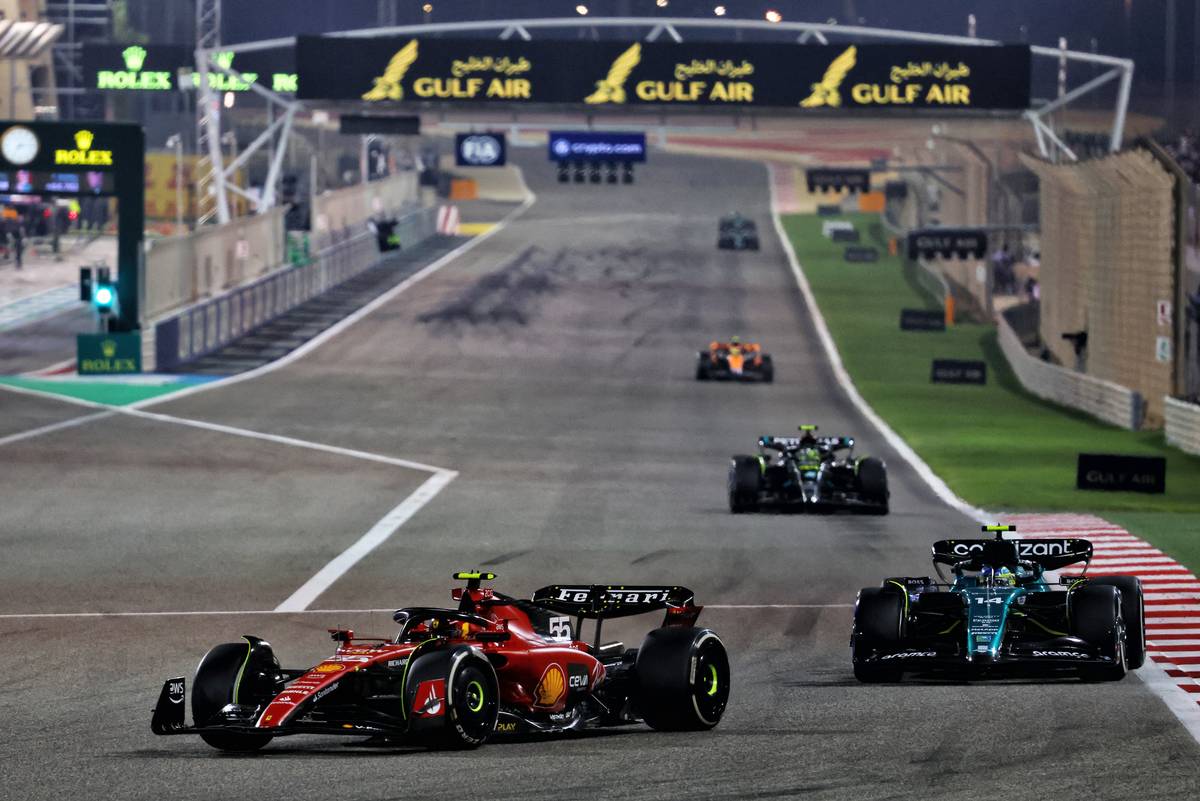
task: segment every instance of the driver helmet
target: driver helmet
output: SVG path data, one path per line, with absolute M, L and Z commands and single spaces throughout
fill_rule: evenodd
M 736 335 L 732 335 L 729 341 L 730 345 L 736 346 L 740 344 L 740 337 Z
M 994 568 L 989 565 L 984 565 L 980 572 L 980 584 L 984 586 L 999 587 L 1011 587 L 1016 586 L 1017 582 L 1016 576 L 1009 568 L 1005 567 Z

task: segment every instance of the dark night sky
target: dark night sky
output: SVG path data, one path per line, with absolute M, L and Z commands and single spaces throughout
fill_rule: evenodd
M 723 0 L 730 16 L 760 19 L 767 8 L 777 8 L 790 20 L 823 21 L 831 16 L 846 24 L 861 16 L 870 25 L 959 34 L 965 33 L 967 13 L 977 14 L 979 36 L 1021 41 L 1023 25 L 1031 42 L 1052 45 L 1064 34 L 1074 49 L 1090 49 L 1090 39 L 1097 38 L 1101 52 L 1123 55 L 1133 52 L 1142 68 L 1157 75 L 1161 70 L 1166 0 L 924 0 L 776 0 L 769 2 Z M 285 35 L 374 26 L 378 0 L 225 0 L 225 38 L 231 42 Z M 577 0 L 436 0 L 433 21 L 468 19 L 573 15 Z M 672 0 L 666 9 L 657 9 L 652 0 L 589 0 L 592 15 L 710 16 L 718 0 Z M 1179 45 L 1180 67 L 1190 73 L 1192 48 L 1192 13 L 1197 0 L 1176 0 L 1181 20 Z M 417 23 L 423 19 L 420 0 L 396 0 L 401 23 Z
M 719 1 L 727 7 L 729 17 L 761 19 L 768 8 L 776 8 L 790 21 L 824 21 L 832 16 L 844 24 L 862 20 L 866 25 L 965 35 L 967 14 L 976 13 L 978 36 L 1054 46 L 1059 36 L 1065 34 L 1072 49 L 1090 50 L 1094 38 L 1099 52 L 1135 58 L 1139 83 L 1161 84 L 1164 68 L 1165 10 L 1171 0 L 669 0 L 669 7 L 659 10 L 653 0 L 584 0 L 594 16 L 699 16 L 713 18 L 712 9 Z M 224 0 L 223 39 L 229 43 L 376 25 L 378 0 Z M 578 0 L 430 0 L 434 6 L 432 21 L 572 16 Z M 193 0 L 128 0 L 131 19 L 155 34 L 177 40 L 192 38 Z M 1200 48 L 1196 48 L 1200 0 L 1175 0 L 1177 25 L 1177 80 L 1189 84 L 1200 71 Z M 426 18 L 421 8 L 425 0 L 393 0 L 401 24 L 418 24 Z M 176 33 L 165 34 L 163 24 L 173 18 Z

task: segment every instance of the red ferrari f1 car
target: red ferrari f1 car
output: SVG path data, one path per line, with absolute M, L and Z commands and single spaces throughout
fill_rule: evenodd
M 718 724 L 730 693 L 730 665 L 724 645 L 714 632 L 694 626 L 701 610 L 689 589 L 674 586 L 554 585 L 539 589 L 528 602 L 480 586 L 494 573 L 455 573 L 467 586 L 452 591 L 458 609 L 409 607 L 393 614 L 401 629 L 393 639 L 357 638 L 351 630 L 329 630 L 338 644 L 335 654 L 309 669 L 282 669 L 267 642 L 254 636 L 212 648 L 199 664 L 192 687 L 192 727 L 185 720 L 185 677 L 166 680 L 153 713 L 152 732 L 163 735 L 196 734 L 216 749 L 254 752 L 278 736 L 305 733 L 355 735 L 435 748 L 475 748 L 496 735 L 554 734 L 589 727 L 624 725 L 643 721 L 657 730 L 706 730 Z M 664 625 L 649 632 L 638 649 L 627 649 L 621 642 L 600 643 L 602 620 L 651 612 L 665 609 Z M 594 642 L 583 642 L 579 636 L 584 620 L 595 620 Z

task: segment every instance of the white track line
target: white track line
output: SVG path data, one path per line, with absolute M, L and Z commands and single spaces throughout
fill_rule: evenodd
M 136 402 L 122 408 L 131 409 L 140 409 L 190 396 L 197 393 L 228 386 L 265 375 L 288 365 L 320 347 L 416 284 L 433 274 L 499 232 L 533 205 L 536 200 L 535 194 L 528 190 L 528 195 L 522 203 L 503 218 L 492 228 L 450 251 L 348 316 L 336 323 L 293 351 L 274 361 L 252 370 L 222 379 L 201 384 L 176 392 Z
M 224 379 L 195 386 L 181 391 L 119 407 L 79 400 L 30 389 L 0 385 L 0 389 L 106 410 L 101 413 L 31 430 L 0 439 L 0 446 L 112 415 L 119 414 L 328 453 L 432 473 L 430 477 L 348 548 L 328 563 L 277 607 L 276 612 L 300 612 L 363 558 L 389 538 L 458 475 L 455 471 L 409 460 L 203 421 L 144 411 L 144 407 L 262 376 L 288 365 L 324 344 L 425 278 L 433 274 L 495 234 L 533 205 L 537 196 L 526 188 L 526 199 L 491 229 L 452 250 L 285 356 L 254 370 Z
M 69 396 L 23 387 L 15 386 L 0 382 L 0 390 L 28 396 L 57 401 L 93 409 L 113 409 L 111 405 L 99 403 Z
M 0 437 L 0 446 L 11 444 L 53 432 L 79 426 L 100 419 L 112 416 L 117 412 L 110 410 L 74 418 L 3 437 Z
M 913 469 L 941 500 L 951 507 L 980 522 L 993 522 L 994 516 L 971 505 L 954 493 L 919 456 L 871 407 L 860 394 L 846 370 L 783 224 L 779 210 L 774 180 L 770 172 L 772 167 L 768 166 L 768 180 L 772 218 L 776 233 L 787 256 L 794 277 L 803 297 L 834 375 L 845 394 L 862 415 L 876 428 L 888 443 Z
M 380 520 L 357 541 L 327 564 L 276 608 L 276 612 L 302 611 L 357 563 L 385 541 L 457 476 L 456 472 L 439 470 L 403 501 Z
M 216 423 L 160 413 L 150 412 L 124 407 L 117 407 L 112 410 L 113 413 L 184 426 L 294 447 L 317 451 L 432 473 L 453 472 L 437 466 L 386 455 L 290 437 L 245 429 Z
M 350 609 L 284 609 L 282 605 L 274 610 L 233 610 L 92 612 L 26 613 L 16 613 L 0 614 L 0 620 L 84 618 L 88 619 L 101 618 L 193 617 L 224 616 L 287 615 L 291 614 L 316 615 L 394 613 L 397 607 Z M 834 609 L 853 608 L 854 604 L 704 604 L 705 609 L 736 610 L 807 609 Z

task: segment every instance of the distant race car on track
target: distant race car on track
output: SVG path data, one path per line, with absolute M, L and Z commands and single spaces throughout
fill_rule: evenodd
M 898 681 L 904 673 L 950 672 L 970 677 L 1019 674 L 1075 675 L 1090 681 L 1117 681 L 1144 663 L 1146 650 L 1143 594 L 1139 578 L 1115 575 L 1087 578 L 1085 572 L 1094 552 L 1091 543 L 1082 539 L 1004 539 L 1004 533 L 1015 530 L 1010 526 L 985 526 L 995 539 L 936 541 L 931 555 L 941 582 L 925 577 L 888 578 L 880 586 L 862 589 L 857 598 L 851 642 L 854 675 L 863 682 Z M 1051 580 L 1046 573 L 1084 562 L 1081 573 Z M 950 568 L 952 579 L 943 575 L 942 566 Z
M 854 438 L 841 436 L 816 436 L 816 425 L 801 425 L 801 436 L 761 436 L 758 441 L 760 454 L 732 456 L 728 479 L 729 506 L 733 513 L 751 512 L 763 509 L 830 511 L 845 509 L 886 515 L 889 505 L 886 464 L 876 457 L 854 457 Z
M 455 573 L 467 586 L 453 591 L 457 609 L 409 607 L 393 614 L 401 630 L 391 639 L 356 637 L 351 630 L 330 630 L 337 652 L 311 668 L 281 669 L 270 645 L 256 636 L 214 647 L 199 663 L 191 691 L 193 727 L 185 724 L 185 677 L 170 678 L 162 688 L 151 725 L 156 735 L 197 734 L 212 747 L 232 751 L 256 751 L 278 736 L 307 733 L 373 737 L 382 742 L 441 748 L 474 748 L 496 735 L 554 734 L 589 727 L 625 725 L 642 721 L 657 730 L 701 730 L 713 728 L 722 717 L 730 690 L 730 665 L 724 645 L 714 632 L 694 626 L 701 611 L 689 589 L 673 586 L 554 585 L 538 590 L 531 601 L 516 599 L 480 585 L 494 573 Z M 600 643 L 602 620 L 663 610 L 664 624 L 648 633 L 638 649 L 627 649 L 621 642 Z M 579 630 L 585 620 L 595 620 L 594 642 L 583 642 Z
M 759 239 L 756 224 L 753 220 L 744 217 L 739 213 L 723 217 L 719 220 L 718 249 L 749 250 L 759 250 Z
M 712 341 L 707 350 L 700 351 L 697 357 L 696 380 L 760 381 L 766 383 L 773 382 L 774 376 L 773 362 L 771 355 L 763 352 L 760 343 L 742 343 L 736 335 L 727 342 Z

